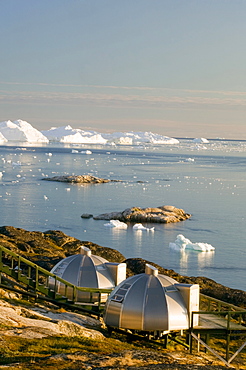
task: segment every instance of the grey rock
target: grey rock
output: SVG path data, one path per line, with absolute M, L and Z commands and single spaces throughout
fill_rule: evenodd
M 88 219 L 93 217 L 93 215 L 91 214 L 85 213 L 81 215 L 81 219 L 82 218 Z

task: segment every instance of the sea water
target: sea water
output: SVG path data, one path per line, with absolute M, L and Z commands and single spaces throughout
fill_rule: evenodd
M 182 274 L 190 276 L 205 276 L 229 287 L 246 290 L 246 269 L 245 216 L 246 182 L 245 170 L 246 160 L 246 141 L 213 140 L 204 146 L 187 139 L 180 139 L 180 144 L 174 145 L 153 146 L 147 145 L 135 146 L 61 145 L 49 144 L 37 147 L 18 145 L 0 146 L 0 203 L 1 207 L 0 224 L 23 228 L 30 231 L 60 230 L 83 241 L 88 241 L 119 250 L 126 258 L 140 257 Z M 130 224 L 127 229 L 104 227 L 108 221 L 81 218 L 82 213 L 98 214 L 123 210 L 129 207 L 155 207 L 163 205 L 171 205 L 183 209 L 192 215 L 190 219 L 179 223 L 167 224 L 143 225 L 147 227 L 155 227 L 155 231 L 134 230 Z M 121 181 L 95 185 L 73 184 L 41 180 L 48 177 L 73 174 L 78 175 L 89 174 L 99 177 Z M 181 251 L 170 248 L 169 243 L 173 243 L 179 234 L 192 241 L 210 244 L 216 249 L 212 252 L 203 252 L 188 250 Z

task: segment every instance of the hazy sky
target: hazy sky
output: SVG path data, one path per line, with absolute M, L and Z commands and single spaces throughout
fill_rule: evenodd
M 0 121 L 22 119 L 28 121 L 39 130 L 70 124 L 73 128 L 91 129 L 101 132 L 126 131 L 150 131 L 173 137 L 200 137 L 213 138 L 218 137 L 246 139 L 246 0 L 0 0 Z

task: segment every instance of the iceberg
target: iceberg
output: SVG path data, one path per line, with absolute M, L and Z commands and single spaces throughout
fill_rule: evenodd
M 8 142 L 8 141 L 0 131 L 0 144 L 4 144 L 4 143 Z
M 27 122 L 22 120 L 18 120 L 13 122 L 9 120 L 7 121 L 0 122 L 0 133 L 9 141 L 19 141 L 23 142 L 36 143 L 40 142 L 44 143 L 48 143 L 49 141 L 41 132 L 34 128 L 31 124 Z
M 59 127 L 53 127 L 50 129 L 42 132 L 50 141 L 54 141 L 63 143 L 86 144 L 106 144 L 107 140 L 102 137 L 101 134 L 99 134 L 93 131 L 86 131 L 79 129 L 74 129 L 69 125 L 65 126 Z
M 103 225 L 106 227 L 125 229 L 127 229 L 128 225 L 125 223 L 118 220 L 110 220 L 110 222 Z
M 109 134 L 102 134 L 103 137 L 109 141 L 107 142 L 113 142 L 117 144 L 130 145 L 134 145 L 143 144 L 143 143 L 156 145 L 169 144 L 178 144 L 179 140 L 158 134 L 155 134 L 151 132 L 136 132 L 130 131 L 132 132 L 117 132 Z
M 150 231 L 154 231 L 155 228 L 154 227 L 150 228 L 144 227 L 141 223 L 137 223 L 133 226 L 133 230 L 141 230 Z
M 196 138 L 192 140 L 194 141 L 192 142 L 201 144 L 204 143 L 209 143 L 209 141 L 205 138 Z
M 170 242 L 169 245 L 170 248 L 177 250 L 183 251 L 188 249 L 202 252 L 210 252 L 215 250 L 215 248 L 211 245 L 206 243 L 198 242 L 193 243 L 188 239 L 186 238 L 181 234 L 177 236 L 175 241 L 174 243 Z
M 89 144 L 112 145 L 134 145 L 147 144 L 154 145 L 175 144 L 179 144 L 179 140 L 150 132 L 124 132 L 104 133 L 100 133 L 93 131 L 87 131 L 80 129 L 75 129 L 69 125 L 58 127 L 52 127 L 48 130 L 38 131 L 29 123 L 20 119 L 13 122 L 11 120 L 0 122 L 0 143 L 5 143 L 8 141 L 17 141 L 34 143 L 37 142 L 47 143 L 50 141 L 68 144 Z

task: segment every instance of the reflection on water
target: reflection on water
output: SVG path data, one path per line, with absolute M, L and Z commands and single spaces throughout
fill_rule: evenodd
M 213 265 L 214 261 L 215 252 L 213 251 L 203 252 L 187 250 L 179 250 L 181 251 L 176 251 L 176 254 L 179 255 L 179 264 L 180 272 L 185 275 L 188 275 L 190 271 L 190 264 L 196 264 L 198 270 L 202 271 L 209 267 Z
M 223 284 L 245 290 L 245 267 L 246 251 L 243 243 L 245 226 L 245 200 L 246 195 L 245 168 L 245 143 L 229 142 L 222 149 L 220 140 L 215 143 L 219 148 L 216 152 L 211 142 L 206 151 L 199 150 L 187 140 L 176 147 L 134 147 L 103 148 L 95 146 L 85 146 L 94 153 L 90 156 L 71 153 L 78 146 L 51 146 L 20 149 L 9 146 L 0 147 L 0 171 L 2 175 L 0 182 L 0 225 L 9 225 L 35 231 L 60 230 L 74 237 L 118 250 L 127 258 L 138 257 L 154 262 L 167 269 L 172 269 L 181 274 L 196 276 L 206 276 Z M 82 213 L 98 214 L 122 211 L 133 206 L 146 207 L 155 207 L 161 205 L 173 205 L 186 211 L 192 215 L 190 219 L 183 222 L 172 224 L 156 224 L 154 232 L 132 230 L 132 224 L 125 230 L 104 227 L 105 221 L 81 218 Z M 78 185 L 45 181 L 40 180 L 46 177 L 74 174 L 78 175 L 87 174 L 122 181 L 95 185 Z M 179 233 L 191 240 L 209 243 L 216 248 L 215 253 L 190 251 L 172 251 L 169 247 L 169 242 L 174 242 Z M 234 274 L 228 274 L 228 269 L 234 267 Z M 149 227 L 154 225 L 143 225 Z

